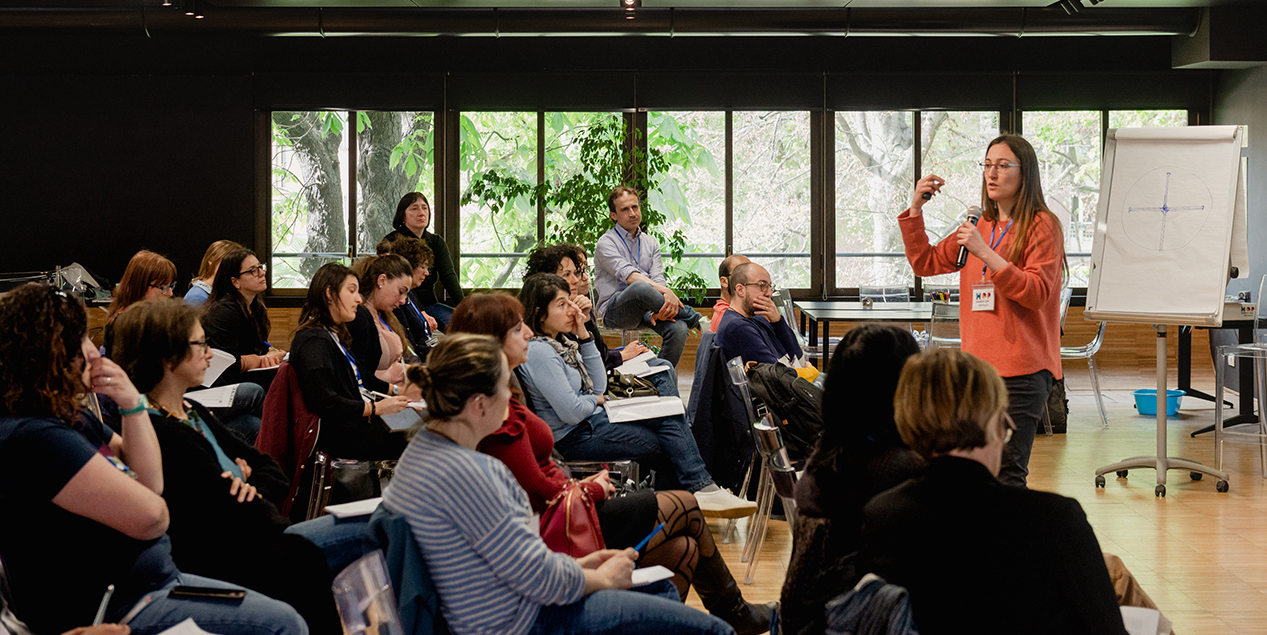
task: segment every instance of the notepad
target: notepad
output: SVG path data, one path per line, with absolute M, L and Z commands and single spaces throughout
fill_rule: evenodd
M 407 431 L 420 422 L 426 411 L 426 406 L 425 402 L 411 402 L 408 407 L 403 410 L 399 413 L 391 415 L 380 415 L 381 419 L 388 429 L 395 432 L 400 431 Z M 421 408 L 421 413 L 414 408 Z
M 237 384 L 188 392 L 184 394 L 185 398 L 197 402 L 207 408 L 226 408 L 232 405 L 237 389 Z
M 673 572 L 667 568 L 661 565 L 654 565 L 650 567 L 635 569 L 632 573 L 632 587 L 644 586 L 662 580 L 668 579 L 673 576 Z
M 202 385 L 207 387 L 211 386 L 226 369 L 235 362 L 235 357 L 231 354 L 218 349 L 211 348 L 212 356 L 209 367 L 205 373 Z
M 648 361 L 658 358 L 654 353 L 647 351 L 624 363 L 615 369 L 622 374 L 642 377 L 646 377 L 654 374 L 668 371 L 672 366 L 666 365 L 649 366 Z
M 676 415 L 684 415 L 685 411 L 682 400 L 678 397 L 649 397 L 628 398 L 613 400 L 607 400 L 604 405 L 610 421 L 614 423 L 637 421 Z
M 326 506 L 324 511 L 337 518 L 342 519 L 369 515 L 373 513 L 382 501 L 382 497 L 377 497 L 346 503 Z

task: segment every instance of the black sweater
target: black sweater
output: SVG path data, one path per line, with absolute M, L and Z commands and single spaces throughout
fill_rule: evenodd
M 245 355 L 263 355 L 269 353 L 269 347 L 266 342 L 267 333 L 261 333 L 258 325 L 243 308 L 241 303 L 232 297 L 224 297 L 211 306 L 201 319 L 207 341 L 210 346 L 234 355 L 235 361 L 216 380 L 213 385 L 222 386 L 242 382 L 241 358 Z
M 337 633 L 339 623 L 329 591 L 332 577 L 321 550 L 303 537 L 283 533 L 289 522 L 276 508 L 289 493 L 289 482 L 277 464 L 269 457 L 241 441 L 200 404 L 193 404 L 193 409 L 230 459 L 243 458 L 252 468 L 247 482 L 259 489 L 254 501 L 240 502 L 229 494 L 231 479 L 220 477 L 223 471 L 211 444 L 196 430 L 181 420 L 152 411 L 150 415 L 162 452 L 165 498 L 171 517 L 168 532 L 176 565 L 183 571 L 236 583 L 290 603 L 303 615 L 315 633 Z
M 385 235 L 384 240 L 393 241 L 402 236 L 420 238 L 424 240 L 433 253 L 435 262 L 429 269 L 428 275 L 419 286 L 410 292 L 420 310 L 424 310 L 429 306 L 439 302 L 435 289 L 436 283 L 441 282 L 448 294 L 448 301 L 451 306 L 455 306 L 464 298 L 459 277 L 455 269 L 445 241 L 435 233 L 425 230 L 422 236 L 414 235 L 408 228 L 403 227 Z
M 372 460 L 393 460 L 399 458 L 407 443 L 404 433 L 391 433 L 377 416 L 368 420 L 363 414 L 365 402 L 361 398 L 352 366 L 336 344 L 331 332 L 321 328 L 309 328 L 298 331 L 292 343 L 289 362 L 295 369 L 307 409 L 321 419 L 321 429 L 317 447 L 337 458 Z

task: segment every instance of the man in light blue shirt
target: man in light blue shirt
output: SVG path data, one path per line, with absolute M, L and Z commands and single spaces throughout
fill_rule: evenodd
M 698 328 L 700 316 L 691 307 L 684 305 L 672 290 L 667 287 L 661 253 L 657 239 L 641 230 L 641 212 L 639 194 L 631 188 L 617 186 L 608 197 L 610 217 L 616 225 L 598 240 L 595 251 L 596 284 L 599 295 L 598 310 L 608 328 L 626 329 L 651 328 L 661 335 L 664 341 L 658 356 L 676 366 L 681 356 L 690 328 Z

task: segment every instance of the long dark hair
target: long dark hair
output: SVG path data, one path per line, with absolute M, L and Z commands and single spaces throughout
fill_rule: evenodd
M 298 330 L 320 328 L 332 330 L 344 344 L 350 343 L 350 335 L 344 323 L 335 323 L 329 308 L 330 298 L 338 298 L 342 285 L 349 276 L 356 278 L 356 273 L 350 268 L 335 261 L 324 265 L 315 272 L 308 289 L 306 301 L 299 318 Z
M 87 315 L 79 300 L 42 283 L 27 283 L 0 298 L 0 326 L 5 333 L 0 342 L 0 414 L 19 417 L 36 416 L 50 416 L 71 423 L 78 406 L 77 396 L 88 391 L 82 380 L 83 358 L 82 341 L 87 331 Z
M 894 396 L 901 371 L 908 358 L 919 353 L 918 344 L 909 331 L 894 326 L 870 323 L 852 329 L 843 336 L 834 353 L 825 384 L 822 405 L 823 434 L 814 455 L 814 463 L 822 467 L 834 465 L 837 458 L 868 443 L 875 447 L 905 447 L 894 424 Z
M 520 292 L 519 298 L 524 308 L 524 322 L 537 335 L 546 335 L 541 327 L 548 315 L 549 306 L 561 290 L 567 297 L 571 291 L 569 283 L 563 278 L 553 273 L 537 273 L 526 278 Z
M 380 275 L 384 275 L 389 279 L 404 277 L 412 281 L 413 267 L 404 256 L 393 254 L 364 257 L 354 265 L 353 270 L 358 274 L 359 290 L 367 309 L 374 313 L 375 309 L 370 305 L 371 298 L 378 291 L 377 280 Z M 403 327 L 392 311 L 379 313 L 399 339 L 405 352 L 413 353 L 411 345 Z
M 249 305 L 238 289 L 233 285 L 232 280 L 241 277 L 241 267 L 246 258 L 256 256 L 254 252 L 248 249 L 240 249 L 228 253 L 222 259 L 212 285 L 212 290 L 205 305 L 209 310 L 219 302 L 235 302 L 242 312 L 254 321 L 260 342 L 268 341 L 271 323 L 265 306 L 262 299 L 262 293 L 255 296 Z
M 405 210 L 417 200 L 422 200 L 430 209 L 430 204 L 425 195 L 420 192 L 409 192 L 402 197 L 398 203 L 392 223 L 393 228 L 405 232 L 412 236 L 412 232 L 405 227 Z M 430 224 L 431 214 L 429 211 L 428 218 L 428 225 Z M 426 227 L 424 227 L 424 235 L 426 232 Z

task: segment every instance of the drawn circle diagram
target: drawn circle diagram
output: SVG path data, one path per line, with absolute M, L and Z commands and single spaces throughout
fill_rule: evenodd
M 1127 192 L 1122 216 L 1126 236 L 1140 248 L 1158 251 L 1170 251 L 1184 248 L 1194 240 L 1206 222 L 1212 207 L 1212 196 L 1209 188 L 1201 178 L 1189 171 L 1176 166 L 1163 166 L 1150 171 L 1138 179 Z

